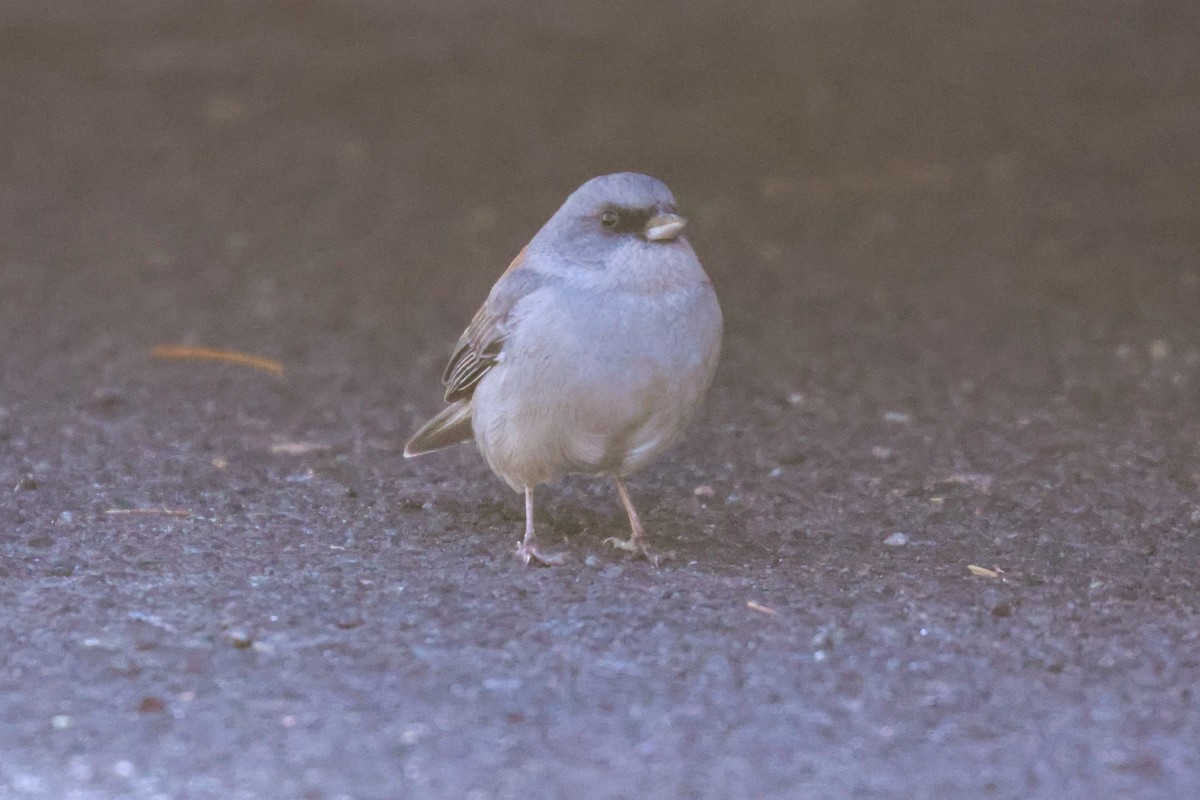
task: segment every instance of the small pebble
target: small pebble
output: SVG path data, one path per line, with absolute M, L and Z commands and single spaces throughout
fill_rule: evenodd
M 253 643 L 253 638 L 250 633 L 243 629 L 234 628 L 225 632 L 225 639 L 229 644 L 238 649 L 245 649 L 250 647 Z
M 885 539 L 883 543 L 888 546 L 898 547 L 906 545 L 909 541 L 909 537 L 904 532 L 894 532 Z
M 415 723 L 408 726 L 401 732 L 400 737 L 401 742 L 408 745 L 416 744 L 419 741 L 427 736 L 431 731 L 429 727 L 423 723 Z
M 693 494 L 698 497 L 712 497 L 715 495 L 715 491 L 713 487 L 708 485 L 702 485 L 697 487 L 693 490 Z
M 1150 355 L 1153 360 L 1158 361 L 1164 360 L 1170 356 L 1171 349 L 1169 344 L 1166 340 L 1159 339 L 1152 342 L 1150 346 Z
M 892 411 L 888 411 L 883 414 L 884 420 L 891 423 L 906 424 L 912 421 L 912 416 L 906 412 Z
M 160 713 L 166 711 L 166 704 L 162 699 L 155 696 L 145 696 L 140 701 L 137 707 L 137 711 L 144 714 L 153 713 Z

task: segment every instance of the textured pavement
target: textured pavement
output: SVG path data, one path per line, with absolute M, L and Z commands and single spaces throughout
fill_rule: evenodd
M 1200 81 L 1195 4 L 934 2 L 594 3 L 227 3 L 7 1 L 0 10 L 0 798 L 1168 798 L 1200 797 Z M 468 446 L 406 462 L 404 438 L 441 403 L 437 379 L 454 340 L 510 258 L 575 185 L 618 168 L 648 171 L 672 185 L 726 312 L 726 349 L 715 387 L 687 442 L 631 483 L 654 543 L 678 555 L 659 570 L 601 545 L 626 524 L 612 486 L 580 476 L 539 491 L 546 544 L 574 556 L 563 568 L 527 569 L 514 556 L 522 505 Z M 283 376 L 249 365 L 153 358 L 156 345 L 226 347 L 280 362 Z

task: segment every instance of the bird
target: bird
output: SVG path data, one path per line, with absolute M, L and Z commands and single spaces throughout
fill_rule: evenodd
M 674 195 L 663 182 L 646 174 L 623 172 L 594 177 L 574 191 L 510 263 L 460 337 L 443 374 L 445 408 L 419 428 L 405 446 L 404 456 L 413 457 L 473 439 L 489 468 L 525 499 L 525 530 L 515 554 L 526 564 L 557 565 L 567 560 L 566 554 L 546 552 L 539 544 L 534 519 L 534 488 L 573 473 L 611 476 L 628 517 L 630 538 L 609 537 L 604 542 L 657 565 L 664 555 L 647 544 L 645 531 L 625 481 L 675 443 L 700 407 L 714 376 L 721 349 L 723 317 L 712 283 L 683 232 L 688 220 L 679 213 Z

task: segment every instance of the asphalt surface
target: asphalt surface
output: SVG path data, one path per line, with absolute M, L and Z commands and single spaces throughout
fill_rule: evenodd
M 1195 3 L 930 2 L 598 3 L 223 3 L 6 1 L 0 24 L 0 798 L 1195 798 L 1200 793 L 1200 80 Z M 657 570 L 602 545 L 626 525 L 612 487 L 580 476 L 540 491 L 545 544 L 574 556 L 563 568 L 526 568 L 511 554 L 521 531 L 522 505 L 468 447 L 406 462 L 404 438 L 440 405 L 437 378 L 454 340 L 509 259 L 576 184 L 615 169 L 639 169 L 666 179 L 693 220 L 691 239 L 717 285 L 727 319 L 726 351 L 708 404 L 685 444 L 631 483 L 654 543 L 678 556 Z M 283 377 L 253 366 L 151 357 L 159 344 L 226 348 L 280 361 Z

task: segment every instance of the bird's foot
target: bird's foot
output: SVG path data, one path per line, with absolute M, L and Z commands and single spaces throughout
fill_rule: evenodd
M 675 553 L 671 551 L 658 552 L 651 550 L 640 536 L 632 536 L 627 541 L 616 537 L 610 537 L 604 540 L 604 544 L 611 545 L 616 548 L 629 552 L 638 558 L 644 558 L 656 567 L 663 561 L 675 559 Z
M 536 541 L 525 540 L 518 544 L 516 554 L 527 566 L 532 562 L 545 566 L 555 566 L 563 564 L 569 559 L 565 553 L 556 553 L 552 554 L 543 552 L 537 545 Z

